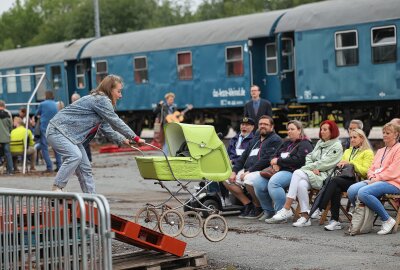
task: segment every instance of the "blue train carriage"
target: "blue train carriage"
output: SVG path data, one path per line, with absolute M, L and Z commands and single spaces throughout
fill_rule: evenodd
M 276 74 L 281 81 L 282 93 L 287 93 L 301 104 L 307 104 L 314 116 L 319 115 L 319 119 L 325 119 L 330 115 L 343 121 L 346 127 L 351 119 L 360 119 L 364 121 L 367 133 L 373 125 L 381 125 L 395 117 L 399 117 L 400 109 L 399 101 L 400 97 L 400 71 L 399 52 L 400 0 L 337 0 L 335 1 L 326 1 L 300 6 L 287 11 L 277 25 L 276 35 L 282 45 L 286 39 L 292 39 L 295 50 L 295 64 L 294 75 Z M 283 45 L 280 49 L 282 54 L 286 49 Z
M 278 18 L 282 15 L 283 11 L 270 12 L 174 26 L 128 33 L 102 37 L 91 42 L 87 45 L 80 56 L 83 59 L 91 59 L 91 81 L 97 83 L 108 74 L 118 74 L 124 78 L 125 86 L 122 100 L 118 103 L 117 110 L 138 133 L 144 125 L 151 125 L 154 117 L 152 111 L 158 102 L 163 99 L 165 93 L 172 91 L 176 94 L 176 104 L 182 109 L 188 104 L 192 104 L 194 109 L 188 113 L 190 123 L 213 123 L 220 132 L 227 133 L 229 126 L 236 122 L 243 113 L 243 104 L 250 99 L 249 90 L 252 80 L 264 88 L 263 80 L 265 76 L 265 63 L 264 48 L 266 43 L 274 41 L 269 37 Z M 248 37 L 254 38 L 249 50 Z
M 33 102 L 39 102 L 45 99 L 45 92 L 48 90 L 53 90 L 57 101 L 62 101 L 67 105 L 69 102 L 69 96 L 76 90 L 75 77 L 69 78 L 67 70 L 73 67 L 69 64 L 73 62 L 75 69 L 76 58 L 82 47 L 91 39 L 82 39 L 82 40 L 57 43 L 11 50 L 0 51 L 0 75 L 10 75 L 30 73 L 37 73 L 46 72 L 46 79 L 40 85 L 34 98 Z M 12 76 L 0 79 L 0 99 L 3 99 L 7 104 L 18 103 L 27 103 L 40 79 L 40 75 L 30 76 Z M 13 114 L 17 114 L 20 106 L 10 106 L 9 108 Z M 32 105 L 32 113 L 34 113 L 37 107 Z

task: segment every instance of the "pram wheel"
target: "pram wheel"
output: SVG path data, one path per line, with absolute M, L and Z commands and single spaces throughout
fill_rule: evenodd
M 214 242 L 218 242 L 222 240 L 226 237 L 228 230 L 227 222 L 226 222 L 225 218 L 217 214 L 213 214 L 209 216 L 208 216 L 205 221 L 203 227 L 203 232 L 205 236 L 209 241 Z
M 202 219 L 200 215 L 197 212 L 193 211 L 187 211 L 182 214 L 184 222 L 182 233 L 183 236 L 189 238 L 193 238 L 200 234 L 202 227 Z
M 136 215 L 135 219 L 135 223 L 136 223 L 142 226 L 153 230 L 157 230 L 159 216 L 157 212 L 154 208 L 146 207 L 140 209 L 139 210 Z
M 210 214 L 214 213 L 218 213 L 220 209 L 218 204 L 215 200 L 211 199 L 209 199 L 205 201 L 204 200 L 203 204 L 206 208 L 207 207 L 212 210 L 211 211 L 206 209 L 207 210 L 202 211 L 201 214 L 203 218 L 207 218 Z
M 160 217 L 159 222 L 159 228 L 162 233 L 172 237 L 175 237 L 181 234 L 182 231 L 184 226 L 184 221 L 183 217 L 181 213 L 175 210 L 170 209 L 170 210 L 165 211 Z

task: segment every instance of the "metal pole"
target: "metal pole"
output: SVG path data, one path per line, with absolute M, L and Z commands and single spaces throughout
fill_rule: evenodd
M 94 19 L 95 33 L 95 37 L 98 38 L 101 36 L 100 31 L 100 26 L 99 9 L 99 5 L 98 0 L 93 0 L 94 8 Z

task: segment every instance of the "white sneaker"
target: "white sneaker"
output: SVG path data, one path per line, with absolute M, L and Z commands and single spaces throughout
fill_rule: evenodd
M 311 219 L 307 219 L 304 217 L 300 217 L 296 222 L 292 224 L 293 226 L 298 227 L 302 227 L 311 226 Z
M 396 221 L 391 217 L 390 216 L 388 220 L 383 222 L 381 226 L 381 230 L 376 233 L 379 235 L 385 235 L 391 232 L 396 223 Z
M 293 214 L 290 208 L 289 210 L 287 209 L 283 208 L 277 212 L 271 219 L 275 221 L 279 221 L 286 220 L 288 218 L 292 217 L 293 215 Z
M 55 185 L 52 186 L 52 191 L 55 192 L 65 192 L 64 188 L 61 188 Z
M 330 220 L 329 224 L 325 226 L 325 230 L 329 231 L 340 230 L 342 229 L 341 224 L 340 222 L 334 220 Z
M 311 216 L 311 219 L 320 219 L 321 217 L 321 211 L 318 209 L 317 208 Z

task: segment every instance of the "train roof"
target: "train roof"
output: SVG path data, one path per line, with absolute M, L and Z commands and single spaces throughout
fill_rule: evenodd
M 203 45 L 244 40 L 253 37 L 269 36 L 277 19 L 286 11 L 284 9 L 279 11 L 274 11 L 234 17 L 199 22 L 179 25 L 127 33 L 105 36 L 95 40 L 86 47 L 81 57 L 99 57 L 119 54 L 126 54 L 158 50 L 187 47 L 197 45 Z
M 303 5 L 294 8 L 287 11 L 280 21 L 276 28 L 275 32 L 301 31 L 349 25 L 394 19 L 400 18 L 400 0 L 328 0 L 320 2 Z
M 30 47 L 23 48 L 17 49 L 12 50 L 0 51 L 0 69 L 29 66 L 36 65 L 41 65 L 50 63 L 61 62 L 65 60 L 69 60 L 76 59 L 79 53 L 86 43 L 87 43 L 94 38 L 89 38 L 87 39 L 82 39 L 63 42 Z

